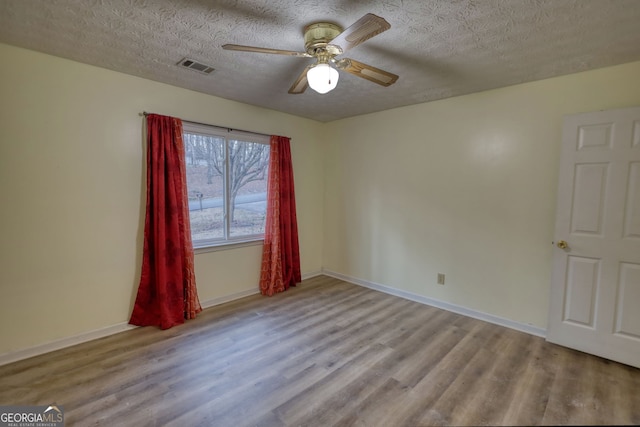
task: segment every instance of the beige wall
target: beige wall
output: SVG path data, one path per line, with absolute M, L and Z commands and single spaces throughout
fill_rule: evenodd
M 326 134 L 332 136 L 326 146 L 325 185 L 324 269 L 341 274 L 546 329 L 550 280 L 550 271 L 562 120 L 564 114 L 640 105 L 640 62 L 630 64 L 572 75 L 337 121 L 327 125 Z M 436 285 L 437 273 L 446 273 L 446 286 Z
M 321 266 L 323 169 L 321 162 L 320 123 L 264 109 L 225 100 L 74 62 L 0 44 L 0 192 L 2 198 L 0 236 L 0 355 L 128 321 L 139 279 L 145 191 L 143 121 L 139 114 L 143 110 L 242 129 L 291 136 L 298 210 L 302 273 L 318 272 Z M 259 246 L 196 255 L 196 272 L 200 298 L 204 301 L 257 289 L 261 251 Z

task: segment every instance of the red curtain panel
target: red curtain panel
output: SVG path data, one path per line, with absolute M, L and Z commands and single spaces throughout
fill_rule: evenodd
M 182 123 L 180 119 L 153 114 L 146 116 L 147 126 L 147 190 L 142 269 L 140 282 L 136 299 L 129 324 L 141 326 L 157 326 L 164 329 L 184 323 L 184 319 L 195 318 L 196 314 L 202 310 L 197 293 L 194 270 L 194 256 L 191 238 L 186 181 L 186 170 L 184 146 L 182 135 Z
M 270 157 L 267 200 L 267 210 L 260 282 L 261 294 L 269 296 L 281 292 L 301 281 L 299 248 L 293 174 L 290 148 L 290 138 L 279 136 L 271 136 L 270 143 Z

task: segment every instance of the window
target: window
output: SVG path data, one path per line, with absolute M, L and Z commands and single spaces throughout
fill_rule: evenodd
M 226 131 L 203 125 L 183 123 L 183 134 L 185 147 L 187 182 L 192 239 L 195 248 L 249 241 L 262 239 L 264 234 L 266 211 L 266 199 L 269 157 L 269 137 L 236 131 Z

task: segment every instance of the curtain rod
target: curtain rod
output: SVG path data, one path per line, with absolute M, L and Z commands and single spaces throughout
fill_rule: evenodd
M 206 123 L 198 122 L 187 120 L 179 119 L 182 121 L 188 123 L 197 125 L 201 125 L 213 127 L 225 130 L 228 132 L 236 131 L 262 136 L 266 136 L 268 137 L 272 136 L 262 133 L 231 128 L 222 126 L 214 125 Z M 139 116 L 146 116 L 150 114 L 158 114 L 156 113 L 151 113 L 144 111 Z

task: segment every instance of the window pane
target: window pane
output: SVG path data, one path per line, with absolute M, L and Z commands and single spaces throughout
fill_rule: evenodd
M 194 242 L 198 240 L 224 238 L 224 205 L 223 201 L 224 195 L 224 139 L 208 135 L 184 133 L 185 150 L 187 169 L 187 182 L 192 238 Z
M 235 140 L 229 140 L 229 172 L 230 224 L 230 236 L 235 237 L 264 234 L 266 211 L 266 197 L 268 173 L 269 151 L 269 146 L 265 144 L 246 142 Z

